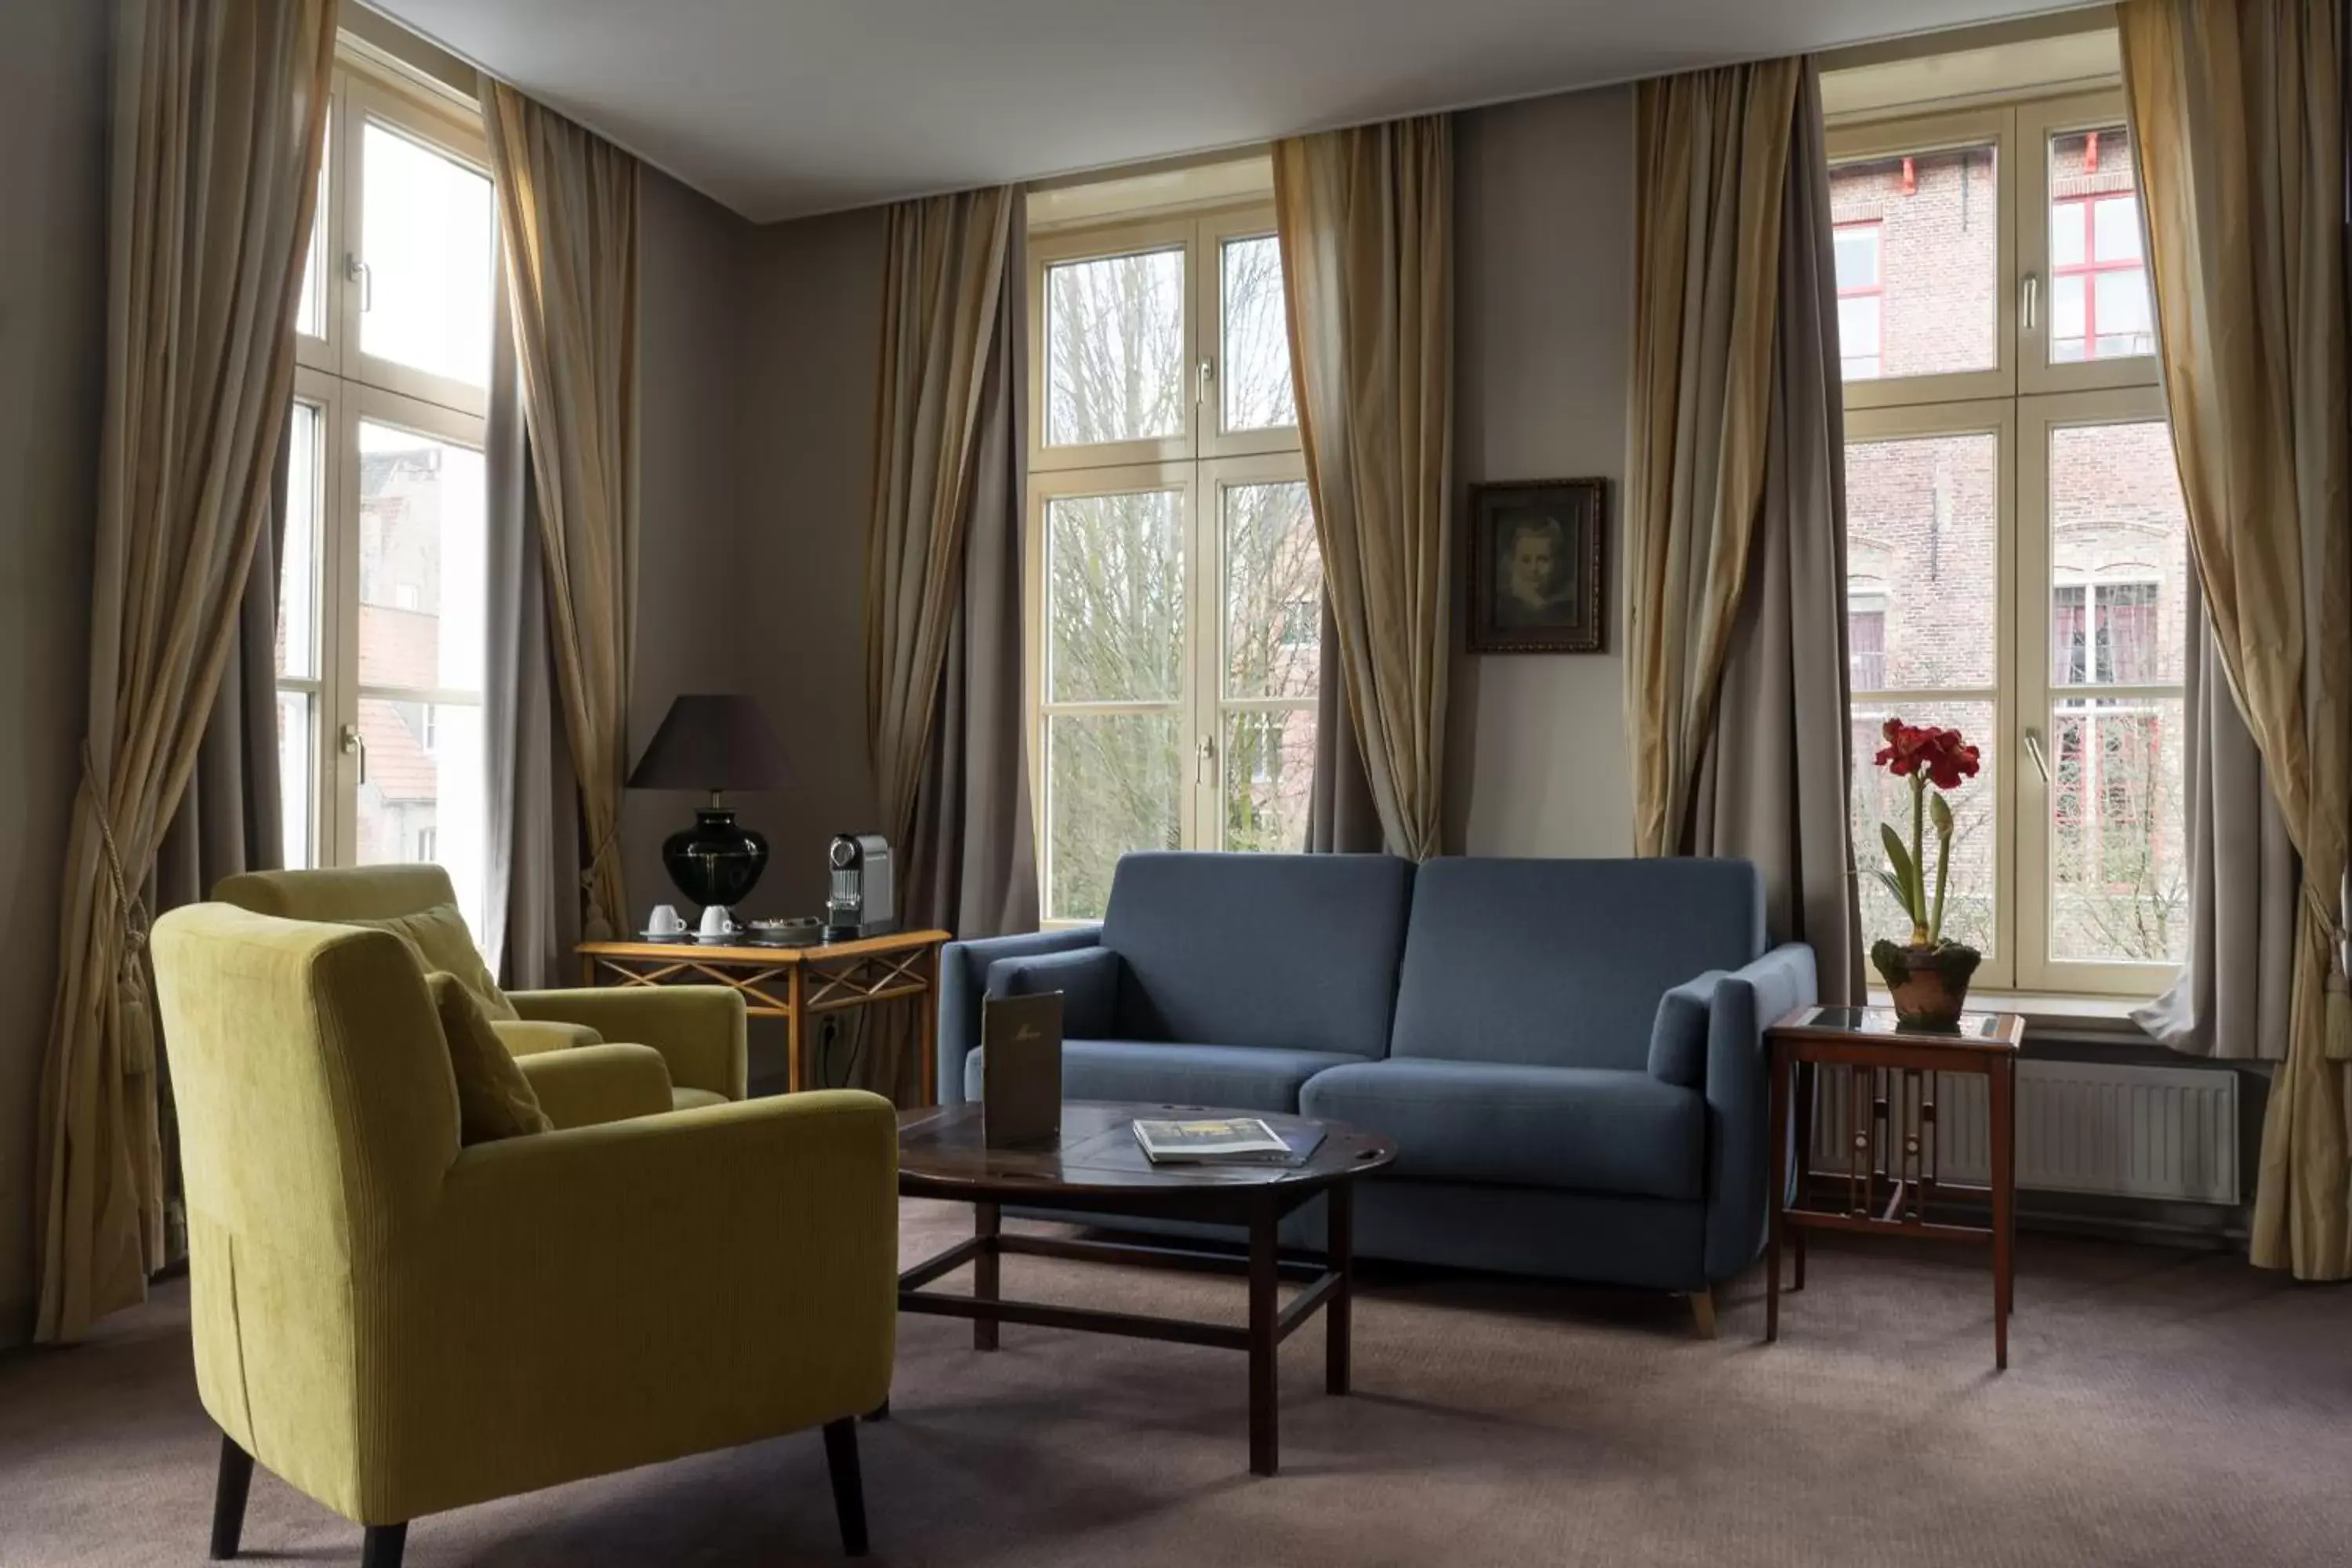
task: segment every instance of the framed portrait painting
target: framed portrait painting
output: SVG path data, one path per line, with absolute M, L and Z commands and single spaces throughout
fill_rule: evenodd
M 1471 564 L 1468 646 L 1472 652 L 1602 652 L 1604 646 L 1604 479 L 1580 479 L 1473 485 L 1470 491 Z

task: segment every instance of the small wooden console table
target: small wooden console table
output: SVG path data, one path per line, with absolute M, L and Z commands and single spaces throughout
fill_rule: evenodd
M 1806 1230 L 1822 1229 L 1990 1243 L 1994 1276 L 1994 1334 L 1997 1368 L 2007 1369 L 2007 1320 L 2013 1308 L 2015 1069 L 2025 1028 L 2021 1016 L 1968 1012 L 1950 1031 L 1899 1027 L 1891 1008 L 1807 1005 L 1784 1016 L 1768 1031 L 1772 1166 L 1765 1340 L 1777 1340 L 1784 1230 L 1791 1237 L 1795 1272 L 1792 1290 L 1804 1288 Z M 1810 1173 L 1814 1077 L 1822 1063 L 1855 1068 L 1847 1105 L 1843 1205 L 1834 1209 L 1808 1208 L 1801 1180 L 1793 1205 L 1789 1203 L 1791 1101 L 1800 1172 Z M 1944 1181 L 1939 1175 L 1942 1138 L 1937 1106 L 1936 1074 L 1979 1073 L 1988 1080 L 1990 1176 L 1984 1187 Z M 1941 1194 L 1989 1198 L 1990 1227 L 1929 1221 L 1927 1206 Z
M 809 1020 L 818 1015 L 906 997 L 922 997 L 919 1049 L 922 1104 L 936 1105 L 936 1005 L 940 949 L 952 933 L 926 929 L 842 942 L 796 947 L 633 942 L 583 942 L 577 946 L 584 985 L 719 984 L 741 993 L 751 1016 L 784 1018 L 788 1028 L 788 1089 L 796 1092 L 806 1087 L 805 1047 Z

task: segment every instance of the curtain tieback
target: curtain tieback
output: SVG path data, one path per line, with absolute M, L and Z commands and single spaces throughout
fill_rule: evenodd
M 87 736 L 80 746 L 85 788 L 95 814 L 123 939 L 117 963 L 117 999 L 123 1028 L 121 1042 L 126 1071 L 136 1074 L 152 1073 L 154 1062 L 153 1034 L 142 957 L 149 940 L 151 919 L 142 893 L 133 890 L 123 862 L 105 790 L 100 785 Z

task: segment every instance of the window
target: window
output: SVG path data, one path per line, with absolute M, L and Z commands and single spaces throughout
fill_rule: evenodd
M 1303 850 L 1314 757 L 1322 594 L 1320 556 L 1299 453 L 1278 253 L 1269 208 L 1257 205 L 1187 216 L 1038 233 L 1031 241 L 1033 354 L 1029 609 L 1035 790 L 1046 919 L 1070 921 L 1100 916 L 1118 855 L 1140 847 Z
M 280 570 L 278 705 L 289 866 L 434 861 L 448 869 L 469 925 L 481 933 L 487 796 L 481 731 L 488 559 L 483 436 L 494 307 L 495 217 L 485 149 L 471 109 L 347 60 L 336 75 L 321 198 L 297 319 L 299 367 L 289 431 L 289 502 Z
M 1832 191 L 1847 395 L 1848 618 L 1854 755 L 1853 828 L 1860 864 L 1879 864 L 1878 821 L 1902 819 L 1907 793 L 1872 763 L 1885 717 L 1958 726 L 1984 750 L 1985 772 L 1958 794 L 1946 931 L 1985 951 L 1985 987 L 2149 994 L 2168 984 L 2187 944 L 2183 678 L 2189 630 L 2187 526 L 2158 385 L 2130 153 L 2116 94 L 2043 100 L 1833 131 Z M 1864 879 L 1864 930 L 1880 934 L 1901 925 L 1885 891 Z M 1869 288 L 1881 304 L 1862 321 L 1847 303 Z

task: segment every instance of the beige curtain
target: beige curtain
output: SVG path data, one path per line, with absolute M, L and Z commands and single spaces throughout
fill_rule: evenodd
M 153 1026 L 143 970 L 145 909 L 138 895 L 188 783 L 234 646 L 252 556 L 265 524 L 294 377 L 293 311 L 306 261 L 335 41 L 330 0 L 123 0 L 116 25 L 106 387 L 95 553 L 88 731 L 82 756 L 44 760 L 82 772 L 62 871 L 59 977 L 41 1089 L 38 1339 L 77 1340 L 99 1316 L 138 1301 L 163 1250 L 163 1188 Z
M 1383 836 L 1391 851 L 1420 859 L 1440 853 L 1452 566 L 1453 159 L 1450 121 L 1428 116 L 1277 142 L 1275 151 L 1275 194 L 1299 426 L 1334 627 L 1346 702 Z
M 893 844 L 910 845 L 964 581 L 965 547 L 979 478 L 978 456 L 1006 287 L 1005 268 L 1018 192 L 1008 186 L 895 204 L 887 214 L 882 331 L 867 551 L 866 641 L 869 750 L 886 831 Z
M 1846 568 L 1843 400 L 1829 181 L 1817 73 L 1810 61 L 1801 64 L 1781 198 L 1780 247 L 1773 261 L 1778 294 L 1759 498 L 1748 566 L 1688 815 L 1675 833 L 1675 854 L 1746 858 L 1763 873 L 1769 939 L 1809 943 L 1816 952 L 1822 1001 L 1857 1004 L 1864 996 L 1863 958 L 1848 814 L 1851 733 L 1845 617 Z
M 501 83 L 487 82 L 480 100 L 498 195 L 500 241 L 541 536 L 546 615 L 565 732 L 577 781 L 588 862 L 583 873 L 583 935 L 596 941 L 630 930 L 619 836 L 622 793 L 628 766 L 627 712 L 634 656 L 637 508 L 637 164 L 633 157 Z
M 2324 0 L 2133 0 L 2118 8 L 2127 96 L 2141 160 L 2162 368 L 2197 569 L 2221 661 L 2256 743 L 2303 868 L 2294 943 L 2287 1059 L 2275 1076 L 2266 1116 L 2252 1241 L 2252 1261 L 2312 1279 L 2352 1278 L 2351 995 L 2346 994 L 2344 908 L 2352 786 L 2352 408 L 2347 394 L 2345 142 L 2340 17 Z
M 1784 192 L 1802 61 L 1790 58 L 1642 82 L 1637 88 L 1634 305 L 1625 502 L 1630 616 L 1626 708 L 1633 779 L 1637 854 L 1673 854 L 1685 832 L 1753 551 L 1769 444 Z

